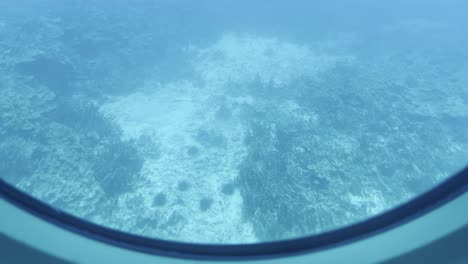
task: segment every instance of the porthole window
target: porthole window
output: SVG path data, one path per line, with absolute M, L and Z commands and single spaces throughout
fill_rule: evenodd
M 0 179 L 50 206 L 87 222 L 133 235 L 166 241 L 222 245 L 254 244 L 304 238 L 350 226 L 386 212 L 424 194 L 463 169 L 468 162 L 468 34 L 465 2 L 457 1 L 432 1 L 424 4 L 404 1 L 382 3 L 328 1 L 323 3 L 272 1 L 114 1 L 110 9 L 108 1 L 70 1 L 0 2 Z

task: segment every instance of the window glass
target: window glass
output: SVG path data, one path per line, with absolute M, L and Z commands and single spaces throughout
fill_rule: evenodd
M 425 192 L 468 164 L 468 22 L 466 1 L 310 1 L 148 0 L 128 1 L 74 0 L 14 1 L 0 2 L 0 177 L 25 192 L 57 208 L 97 224 L 152 238 L 199 243 L 254 243 L 307 236 L 339 228 L 384 212 Z

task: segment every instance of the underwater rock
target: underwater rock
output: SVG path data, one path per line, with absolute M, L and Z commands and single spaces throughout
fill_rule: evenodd
M 161 192 L 154 197 L 153 204 L 153 206 L 160 207 L 165 206 L 167 202 L 167 198 L 165 194 Z
M 223 194 L 228 195 L 232 195 L 234 192 L 235 188 L 233 184 L 229 183 L 228 184 L 224 184 L 221 191 L 222 191 Z
M 196 156 L 198 155 L 200 151 L 198 147 L 194 146 L 190 146 L 187 151 L 187 154 L 192 157 Z
M 190 186 L 188 182 L 186 181 L 180 181 L 178 184 L 177 189 L 180 191 L 186 191 L 188 190 Z
M 200 202 L 199 207 L 201 211 L 206 211 L 211 208 L 212 204 L 213 204 L 213 200 L 209 198 L 204 198 L 200 200 Z

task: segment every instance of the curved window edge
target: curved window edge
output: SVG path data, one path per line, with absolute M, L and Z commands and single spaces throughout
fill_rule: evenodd
M 371 237 L 407 223 L 432 211 L 468 192 L 468 167 L 426 192 L 409 201 L 378 215 L 357 223 L 320 234 L 294 239 L 252 244 L 219 245 L 213 244 L 202 244 L 168 241 L 135 235 L 112 229 L 89 222 L 52 207 L 45 203 L 36 199 L 12 186 L 0 179 L 0 197 L 17 207 L 61 228 L 71 231 L 76 234 L 101 242 L 129 250 L 154 255 L 174 258 L 208 260 L 239 260 L 268 259 L 300 255 L 338 247 Z

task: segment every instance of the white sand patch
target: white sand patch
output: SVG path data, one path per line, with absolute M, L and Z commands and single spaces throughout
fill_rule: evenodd
M 142 173 L 149 181 L 129 196 L 142 196 L 146 210 L 136 217 L 150 217 L 157 213 L 159 219 L 165 219 L 161 222 L 171 222 L 171 216 L 177 215 L 183 224 L 169 228 L 177 228 L 177 235 L 173 231 L 161 230 L 161 226 L 152 230 L 145 229 L 146 233 L 150 232 L 152 236 L 188 241 L 219 243 L 252 242 L 257 241 L 250 225 L 242 221 L 242 199 L 238 191 L 228 196 L 221 191 L 224 185 L 233 182 L 238 174 L 238 167 L 246 152 L 242 139 L 244 131 L 240 122 L 217 120 L 214 113 L 220 108 L 215 99 L 210 97 L 210 90 L 196 87 L 186 81 L 154 87 L 154 93 L 138 93 L 118 98 L 102 107 L 102 111 L 108 115 L 112 115 L 123 130 L 125 138 L 130 139 L 146 134 L 154 136 L 159 145 L 161 156 L 157 159 L 146 159 Z M 215 129 L 225 140 L 221 146 L 204 145 L 197 137 L 200 131 Z M 159 207 L 153 205 L 154 197 L 159 193 L 164 193 L 167 198 L 167 204 Z M 202 211 L 199 204 L 203 198 L 211 201 L 210 208 Z M 188 183 L 188 189 L 184 191 L 177 189 L 180 182 Z M 132 209 L 122 208 L 121 213 L 124 217 L 132 214 Z M 196 155 L 188 153 L 191 148 L 197 149 Z
M 252 81 L 258 78 L 263 82 L 273 83 L 275 85 L 284 85 L 296 78 L 305 75 L 312 76 L 333 66 L 339 61 L 352 60 L 352 57 L 333 56 L 315 52 L 307 46 L 299 45 L 293 43 L 283 42 L 275 38 L 265 38 L 249 35 L 240 35 L 231 33 L 227 33 L 222 36 L 219 41 L 212 46 L 206 49 L 195 49 L 195 56 L 194 67 L 198 74 L 206 81 L 213 84 L 221 85 L 231 81 L 239 83 Z
M 386 209 L 389 208 L 385 198 L 381 192 L 377 190 L 373 189 L 367 189 L 362 192 L 362 195 L 354 195 L 350 193 L 348 195 L 350 201 L 354 206 L 359 207 L 364 207 L 367 211 L 367 215 L 372 216 L 381 213 Z

